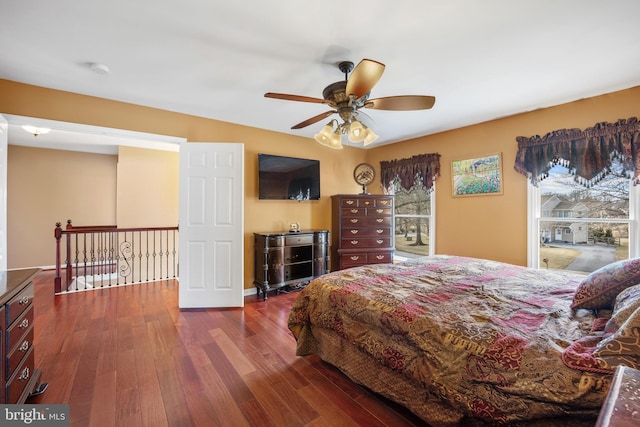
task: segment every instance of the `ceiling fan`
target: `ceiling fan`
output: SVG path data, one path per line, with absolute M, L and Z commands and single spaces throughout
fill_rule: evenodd
M 376 60 L 364 59 L 354 68 L 354 62 L 344 61 L 339 63 L 338 68 L 345 74 L 345 80 L 333 83 L 326 87 L 323 91 L 323 98 L 268 92 L 264 96 L 268 98 L 323 104 L 329 105 L 332 109 L 310 118 L 293 126 L 292 129 L 301 129 L 337 113 L 344 122 L 340 124 L 336 119 L 331 120 L 315 137 L 318 142 L 333 148 L 342 148 L 341 135 L 346 133 L 351 142 L 363 142 L 365 146 L 371 143 L 378 137 L 370 127 L 371 119 L 360 109 L 365 108 L 383 110 L 403 111 L 431 109 L 436 101 L 434 96 L 411 95 L 395 96 L 369 99 L 371 89 L 380 79 L 386 66 Z

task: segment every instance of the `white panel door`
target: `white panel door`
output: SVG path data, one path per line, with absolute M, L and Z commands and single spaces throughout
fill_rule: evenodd
M 244 187 L 244 145 L 236 143 L 184 143 L 180 147 L 179 222 L 179 308 L 243 307 L 244 303 L 244 229 L 243 225 Z
M 7 228 L 7 174 L 8 162 L 7 158 L 8 146 L 8 121 L 0 114 L 0 271 L 5 271 L 7 268 L 7 236 L 6 232 Z

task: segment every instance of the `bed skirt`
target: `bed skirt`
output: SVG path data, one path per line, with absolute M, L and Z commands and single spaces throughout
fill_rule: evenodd
M 323 328 L 313 327 L 311 331 L 305 328 L 298 340 L 298 346 L 297 355 L 302 356 L 316 354 L 321 360 L 334 366 L 356 383 L 365 387 L 376 393 L 402 405 L 434 427 L 471 426 L 488 426 L 488 424 L 476 419 L 465 418 L 464 414 L 458 411 L 417 383 L 396 373 L 390 369 L 377 363 L 367 355 L 345 341 L 334 332 Z M 572 415 L 559 417 L 538 419 L 509 425 L 516 426 L 545 427 L 549 426 L 584 427 L 592 427 L 596 421 L 599 411 L 589 410 L 576 410 Z M 376 365 L 376 369 L 371 368 Z

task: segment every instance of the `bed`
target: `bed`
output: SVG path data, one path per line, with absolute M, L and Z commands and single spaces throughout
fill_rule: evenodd
M 296 340 L 296 355 L 315 355 L 338 368 L 354 381 L 404 406 L 433 426 L 498 424 L 593 425 L 610 385 L 613 371 L 619 363 L 638 369 L 640 362 L 640 284 L 640 261 L 628 260 L 612 264 L 586 276 L 565 271 L 539 270 L 492 261 L 457 256 L 437 255 L 394 264 L 369 265 L 330 273 L 314 280 L 297 296 L 289 315 L 288 325 Z

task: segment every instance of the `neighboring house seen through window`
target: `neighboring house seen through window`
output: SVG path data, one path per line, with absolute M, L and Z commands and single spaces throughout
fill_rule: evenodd
M 568 270 L 589 273 L 609 262 L 640 256 L 638 251 L 639 243 L 637 217 L 640 186 L 634 186 L 632 180 L 622 174 L 616 174 L 616 170 L 622 170 L 614 161 L 611 173 L 589 188 L 575 182 L 574 177 L 565 166 L 555 165 L 549 172 L 549 176 L 538 183 L 538 188 L 529 183 L 529 266 L 536 268 L 547 268 Z M 581 262 L 587 258 L 590 262 Z

